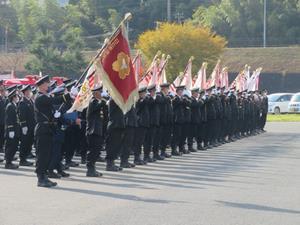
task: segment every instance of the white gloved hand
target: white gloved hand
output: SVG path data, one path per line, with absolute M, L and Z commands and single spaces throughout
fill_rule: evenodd
M 75 98 L 78 94 L 79 92 L 77 87 L 73 86 L 71 89 L 70 93 L 71 95 L 71 97 Z
M 23 135 L 27 135 L 28 129 L 28 127 L 22 127 L 22 131 Z
M 12 139 L 14 138 L 15 134 L 16 133 L 12 131 L 10 132 L 9 133 L 9 138 Z
M 60 112 L 56 110 L 54 114 L 54 118 L 57 118 L 55 119 L 60 118 L 61 114 Z

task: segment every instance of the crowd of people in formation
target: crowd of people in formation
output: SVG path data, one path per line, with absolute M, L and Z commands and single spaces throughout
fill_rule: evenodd
M 78 93 L 78 88 L 74 87 L 74 81 L 66 80 L 62 86 L 50 81 L 47 75 L 36 82 L 35 87 L 27 86 L 15 86 L 7 88 L 0 81 L 0 126 L 1 144 L 0 148 L 4 153 L 5 159 L 0 159 L 6 169 L 16 169 L 20 166 L 33 166 L 34 164 L 31 159 L 36 158 L 35 163 L 39 187 L 50 187 L 58 185 L 49 179 L 67 177 L 71 175 L 66 172 L 70 167 L 76 167 L 80 165 L 72 159 L 76 154 L 81 157 L 81 164 L 86 164 L 87 169 L 86 176 L 91 177 L 103 176 L 95 167 L 96 162 L 106 162 L 106 170 L 118 172 L 125 168 L 140 166 L 167 158 L 198 151 L 204 151 L 249 136 L 256 135 L 264 131 L 268 107 L 267 90 L 251 92 L 212 87 L 206 90 L 193 89 L 188 92 L 183 85 L 176 87 L 176 94 L 170 94 L 169 84 L 165 83 L 157 87 L 153 85 L 139 89 L 139 98 L 135 105 L 124 115 L 120 108 L 103 90 L 102 86 L 97 86 L 92 89 L 92 98 L 87 108 L 81 112 L 67 112 L 72 105 L 73 99 Z M 134 156 L 134 160 L 130 161 L 130 155 Z M 116 164 L 116 159 L 120 159 L 120 164 Z M 106 150 L 105 159 L 103 154 Z

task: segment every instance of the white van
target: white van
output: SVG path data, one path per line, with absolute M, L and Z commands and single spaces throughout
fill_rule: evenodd
M 294 94 L 292 93 L 273 93 L 275 94 L 268 95 L 268 112 L 274 114 L 287 113 L 289 112 L 288 105 L 289 107 L 289 103 Z

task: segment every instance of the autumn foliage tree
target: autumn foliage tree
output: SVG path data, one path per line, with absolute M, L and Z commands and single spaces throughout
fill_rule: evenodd
M 164 23 L 159 26 L 159 29 L 147 31 L 139 36 L 136 48 L 140 49 L 146 57 L 148 64 L 151 61 L 153 56 L 159 51 L 160 51 L 171 56 L 171 60 L 169 62 L 167 70 L 168 78 L 170 81 L 175 79 L 179 73 L 183 71 L 187 63 L 188 59 L 194 55 L 193 68 L 194 75 L 204 61 L 208 62 L 210 71 L 214 66 L 223 50 L 226 45 L 226 41 L 223 37 L 216 35 L 208 28 L 201 27 L 192 25 L 191 23 L 177 24 Z

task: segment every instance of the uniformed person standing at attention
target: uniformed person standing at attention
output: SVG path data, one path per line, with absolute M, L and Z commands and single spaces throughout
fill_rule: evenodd
M 106 168 L 107 171 L 112 171 L 117 172 L 122 170 L 122 167 L 117 166 L 114 161 L 117 159 L 120 153 L 122 147 L 124 143 L 124 133 L 126 125 L 125 124 L 125 117 L 122 111 L 118 105 L 117 105 L 113 99 L 109 100 L 108 110 L 109 120 L 107 128 L 107 134 L 106 149 L 107 153 L 106 158 L 107 163 Z
M 21 90 L 23 94 L 23 97 L 19 104 L 18 109 L 20 121 L 21 130 L 20 157 L 20 166 L 31 166 L 34 164 L 32 163 L 27 161 L 27 158 L 31 152 L 33 143 L 34 141 L 34 129 L 35 125 L 34 112 L 34 104 L 31 98 L 32 94 L 30 85 L 25 85 Z
M 15 89 L 9 93 L 8 96 L 9 102 L 6 107 L 5 112 L 5 139 L 6 137 L 5 146 L 5 161 L 6 159 L 5 168 L 8 169 L 17 169 L 18 165 L 12 163 L 13 160 L 18 147 L 20 135 L 20 130 L 19 119 L 17 111 L 17 105 L 19 101 L 19 98 L 17 94 Z
M 88 146 L 87 159 L 87 171 L 86 176 L 91 177 L 98 177 L 102 176 L 102 173 L 96 171 L 95 165 L 97 160 L 104 141 L 103 132 L 103 120 L 104 114 L 103 110 L 106 104 L 106 101 L 102 99 L 101 93 L 103 89 L 102 85 L 96 87 L 92 90 L 93 96 L 91 100 L 87 109 L 86 116 L 86 122 L 87 120 L 86 129 L 86 133 Z
M 3 84 L 3 80 L 0 80 L 0 153 L 3 152 L 4 138 L 5 124 L 4 126 L 5 114 L 5 107 L 7 100 L 6 96 L 6 92 L 5 88 Z M 2 162 L 4 160 L 0 158 L 0 162 Z
M 60 104 L 64 102 L 67 103 L 71 101 L 71 97 L 69 93 L 61 96 L 56 97 L 52 97 L 48 95 L 48 89 L 50 81 L 49 76 L 44 76 L 37 81 L 36 84 L 38 88 L 38 92 L 36 97 L 34 106 L 36 122 L 37 122 L 35 129 L 36 147 L 36 154 L 37 158 L 36 165 L 36 171 L 38 179 L 38 187 L 50 187 L 55 186 L 58 184 L 49 180 L 46 174 L 51 159 L 51 155 L 53 148 L 53 139 L 55 128 L 55 123 L 54 117 L 58 118 L 60 116 L 58 112 L 54 112 L 53 107 L 54 104 Z M 74 96 L 78 94 L 77 88 L 72 88 L 71 95 Z

